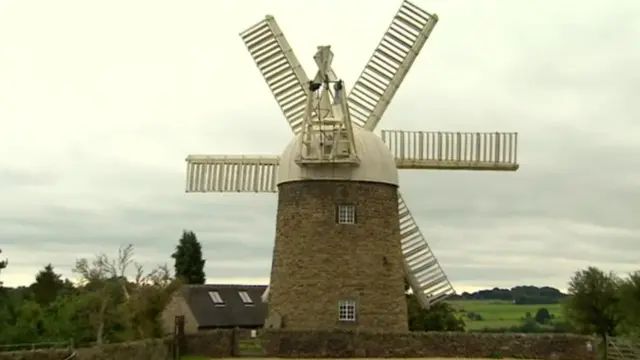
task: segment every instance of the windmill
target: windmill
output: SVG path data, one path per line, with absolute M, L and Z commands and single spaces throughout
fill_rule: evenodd
M 517 171 L 517 133 L 475 133 L 383 130 L 380 137 L 373 132 L 415 59 L 438 21 L 437 15 L 428 13 L 405 0 L 350 92 L 331 67 L 333 56 L 330 46 L 320 46 L 314 58 L 318 67 L 316 76 L 309 80 L 272 15 L 240 34 L 294 134 L 281 156 L 265 156 L 191 155 L 187 157 L 187 192 L 278 192 L 276 231 L 270 284 L 262 299 L 270 303 L 266 326 L 296 329 L 348 327 L 407 331 L 407 317 L 403 281 L 405 276 L 422 307 L 426 308 L 447 298 L 454 290 L 398 190 L 398 169 Z

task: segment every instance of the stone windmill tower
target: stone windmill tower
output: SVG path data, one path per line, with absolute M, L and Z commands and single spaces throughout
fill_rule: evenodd
M 406 131 L 382 131 L 380 137 L 373 132 L 401 83 L 438 20 L 437 15 L 428 13 L 405 0 L 350 92 L 330 66 L 333 55 L 329 46 L 320 46 L 314 58 L 318 67 L 315 77 L 309 80 L 273 17 L 269 16 L 244 32 L 241 36 L 295 135 L 280 156 L 245 156 L 191 155 L 187 157 L 187 192 L 278 192 L 276 231 L 270 284 L 262 299 L 269 302 L 268 326 L 296 329 L 321 329 L 350 328 L 395 331 L 407 331 L 407 315 L 403 278 L 407 278 L 422 306 L 426 307 L 443 300 L 454 291 L 399 192 L 398 169 L 467 170 L 516 171 L 517 133 L 477 133 Z

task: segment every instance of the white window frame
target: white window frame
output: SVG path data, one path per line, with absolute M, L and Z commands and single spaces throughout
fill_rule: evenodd
M 338 306 L 338 320 L 342 322 L 356 322 L 356 300 L 340 300 Z
M 336 209 L 337 213 L 337 224 L 356 224 L 356 206 L 353 204 L 339 204 Z
M 209 291 L 208 294 L 215 306 L 223 306 L 225 305 L 224 301 L 221 297 L 218 291 Z

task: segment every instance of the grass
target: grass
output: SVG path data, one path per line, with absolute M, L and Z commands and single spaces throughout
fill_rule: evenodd
M 465 317 L 465 321 L 467 330 L 477 330 L 485 328 L 500 328 L 520 325 L 523 318 L 528 311 L 534 317 L 539 308 L 546 308 L 556 320 L 561 320 L 563 317 L 560 304 L 538 305 L 517 305 L 507 301 L 477 300 L 453 300 L 448 302 L 462 313 L 473 312 L 480 315 L 484 320 L 472 320 Z

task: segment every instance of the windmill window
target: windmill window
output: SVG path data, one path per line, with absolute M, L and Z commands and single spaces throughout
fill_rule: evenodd
M 239 295 L 241 299 L 245 305 L 250 306 L 254 305 L 254 303 L 250 296 L 249 296 L 248 292 L 244 291 L 239 291 Z
M 356 224 L 356 209 L 355 205 L 351 204 L 341 204 L 337 206 L 336 213 L 336 222 L 339 224 Z
M 350 322 L 356 322 L 356 304 L 355 300 L 340 300 L 338 308 L 339 314 L 339 321 Z
M 216 291 L 210 291 L 208 294 L 215 306 L 224 306 L 225 304 L 219 293 Z

